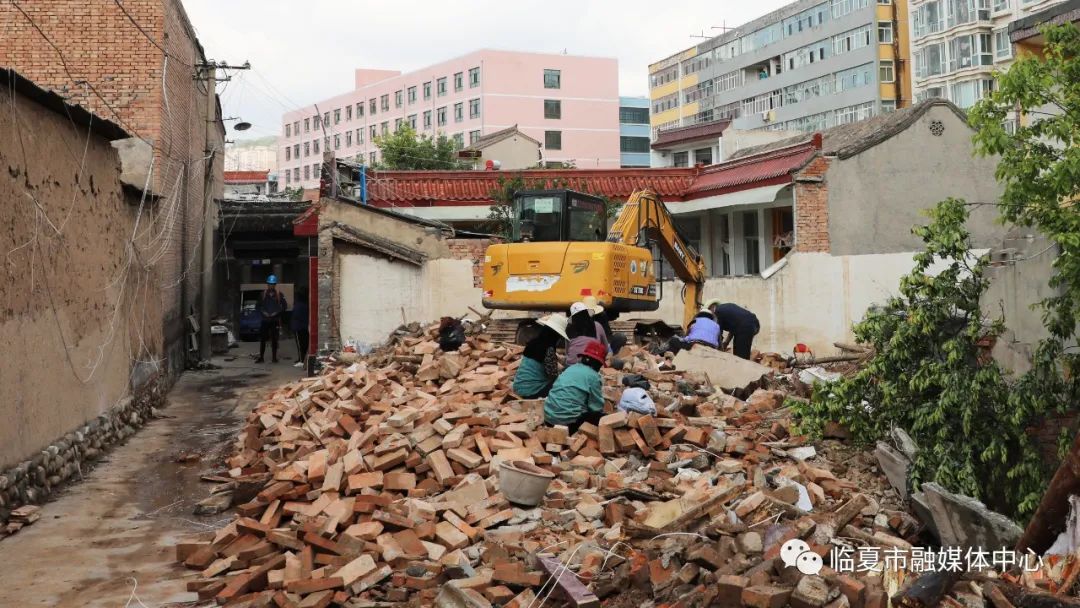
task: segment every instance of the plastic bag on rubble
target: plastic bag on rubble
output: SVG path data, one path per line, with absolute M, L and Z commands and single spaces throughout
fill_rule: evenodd
M 644 389 L 636 387 L 631 387 L 624 391 L 618 405 L 618 409 L 628 412 L 635 412 L 648 415 L 652 415 L 656 414 L 656 408 L 655 404 L 649 395 Z

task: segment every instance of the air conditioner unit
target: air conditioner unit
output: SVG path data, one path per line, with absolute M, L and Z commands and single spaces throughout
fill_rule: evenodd
M 775 119 L 775 115 L 774 111 L 765 111 L 761 113 L 761 120 L 765 122 L 771 122 Z

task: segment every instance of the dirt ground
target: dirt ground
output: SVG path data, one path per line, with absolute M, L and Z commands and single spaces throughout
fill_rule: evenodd
M 268 389 L 300 377 L 302 372 L 284 361 L 278 364 L 254 364 L 250 353 L 257 351 L 258 344 L 242 343 L 240 348 L 214 360 L 223 369 L 205 372 L 186 372 L 171 392 L 162 418 L 151 421 L 124 445 L 111 451 L 80 481 L 61 492 L 59 498 L 43 506 L 41 520 L 0 542 L 0 606 L 22 607 L 45 606 L 63 608 L 134 608 L 188 605 L 197 598 L 184 590 L 185 568 L 174 564 L 174 544 L 185 535 L 218 528 L 228 513 L 203 518 L 192 514 L 195 503 L 208 496 L 211 485 L 198 479 L 221 460 L 216 456 L 229 448 L 244 415 Z M 201 461 L 179 464 L 176 457 L 183 452 L 200 454 Z

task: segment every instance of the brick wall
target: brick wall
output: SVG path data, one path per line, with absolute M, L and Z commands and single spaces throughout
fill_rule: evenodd
M 180 0 L 126 0 L 123 4 L 130 16 L 154 39 L 154 43 L 141 33 L 116 3 L 76 0 L 20 1 L 25 16 L 10 3 L 0 3 L 0 65 L 10 67 L 45 88 L 51 89 L 101 116 L 118 123 L 134 135 L 148 141 L 155 149 L 153 188 L 162 197 L 147 206 L 143 221 L 160 235 L 152 251 L 161 268 L 160 296 L 164 314 L 166 349 L 176 357 L 183 354 L 184 316 L 198 307 L 201 264 L 199 256 L 203 219 L 208 212 L 216 215 L 216 202 L 223 194 L 223 133 L 218 124 L 206 131 L 207 104 L 214 101 L 207 84 L 192 78 L 194 66 L 205 59 Z M 50 44 L 31 23 L 27 16 L 49 37 Z M 214 151 L 211 161 L 204 160 L 207 150 Z
M 478 288 L 482 286 L 483 270 L 483 260 L 486 249 L 491 243 L 491 239 L 449 239 L 447 242 L 449 246 L 451 258 L 456 259 L 472 260 L 473 264 L 473 287 Z
M 818 156 L 796 175 L 794 190 L 795 250 L 799 252 L 830 252 L 828 205 L 828 187 L 825 176 L 830 163 L 829 159 Z

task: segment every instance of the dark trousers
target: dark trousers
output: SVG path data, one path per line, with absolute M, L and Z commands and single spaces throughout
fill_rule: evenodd
M 260 329 L 260 348 L 259 359 L 264 357 L 267 340 L 270 339 L 273 359 L 276 360 L 278 355 L 279 331 L 279 319 L 264 319 L 261 324 Z
M 627 344 L 628 340 L 624 334 L 615 332 L 609 338 L 609 340 L 613 354 L 617 355 L 621 348 Z
M 733 353 L 737 356 L 744 359 L 749 359 L 751 354 L 753 340 L 760 329 L 760 324 L 743 330 L 733 332 Z
M 301 362 L 305 361 L 308 353 L 309 343 L 309 331 L 305 329 L 303 330 L 294 330 L 294 334 L 297 346 L 297 353 L 298 351 L 297 361 Z
M 582 414 L 571 424 L 567 425 L 569 433 L 571 436 L 577 432 L 581 425 L 587 422 L 595 425 L 599 425 L 599 421 L 605 414 L 602 412 L 587 411 Z

